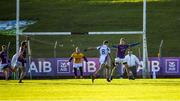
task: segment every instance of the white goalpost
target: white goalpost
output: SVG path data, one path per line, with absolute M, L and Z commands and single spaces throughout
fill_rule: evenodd
M 104 35 L 111 34 L 109 35 L 117 34 L 115 35 L 123 34 L 127 35 L 126 34 L 136 35 L 137 34 L 142 35 L 143 47 L 143 75 L 142 73 L 143 77 L 144 78 L 148 78 L 150 75 L 150 71 L 148 65 L 148 54 L 147 47 L 146 26 L 146 17 L 147 19 L 146 15 L 147 17 L 146 11 L 147 7 L 146 3 L 147 5 L 147 0 L 143 0 L 143 20 L 142 18 L 143 22 L 143 26 L 142 24 L 143 29 L 139 31 L 123 31 L 107 32 L 88 32 L 89 35 Z M 70 35 L 73 33 L 69 32 L 24 32 L 20 32 L 19 27 L 20 11 L 20 0 L 16 0 L 16 52 L 18 52 L 19 46 L 19 35 Z

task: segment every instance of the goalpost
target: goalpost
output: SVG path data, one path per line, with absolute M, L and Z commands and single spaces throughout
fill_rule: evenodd
M 148 78 L 150 75 L 150 71 L 148 65 L 148 54 L 147 47 L 146 30 L 146 14 L 147 16 L 146 11 L 147 7 L 146 6 L 147 0 L 143 0 L 143 20 L 142 18 L 143 22 L 143 29 L 140 31 L 123 31 L 107 32 L 88 32 L 89 35 L 104 35 L 106 34 L 113 35 L 117 34 L 115 35 L 126 34 L 124 35 L 128 34 L 135 35 L 137 34 L 142 35 L 143 47 L 143 69 L 144 67 L 143 72 L 143 78 Z M 18 52 L 19 48 L 19 35 L 22 35 L 22 31 L 21 33 L 19 29 L 20 11 L 20 0 L 16 0 L 16 52 Z M 69 32 L 23 32 L 23 35 L 70 35 L 73 33 Z

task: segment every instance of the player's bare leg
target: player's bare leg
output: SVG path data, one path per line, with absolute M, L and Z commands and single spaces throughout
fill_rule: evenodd
M 111 71 L 110 70 L 110 75 L 109 79 L 112 80 L 113 78 L 114 73 L 115 69 L 119 66 L 119 63 L 116 63 L 113 67 Z
M 22 81 L 26 73 L 25 71 L 25 67 L 21 67 L 20 70 L 20 76 L 19 83 L 24 83 Z
M 16 70 L 16 69 L 12 67 L 8 68 L 10 69 L 10 72 L 15 72 Z
M 8 80 L 9 75 L 7 74 L 9 73 L 7 68 L 3 70 L 4 76 L 5 76 L 5 80 Z
M 127 64 L 123 64 L 125 65 L 125 67 L 127 74 L 128 78 L 134 80 L 134 78 L 133 73 L 129 70 L 129 66 Z
M 95 79 L 96 77 L 96 76 L 99 72 L 105 65 L 103 64 L 101 64 L 99 69 L 94 72 L 91 77 L 92 81 L 93 84 Z
M 11 71 L 11 66 L 10 65 L 6 65 L 2 70 L 4 74 L 5 78 L 5 80 L 8 80 L 9 78 L 9 71 Z
M 19 82 L 20 83 L 22 83 L 22 69 L 19 68 L 18 70 Z
M 110 75 L 110 67 L 108 66 L 106 66 L 106 78 L 108 82 L 111 82 Z

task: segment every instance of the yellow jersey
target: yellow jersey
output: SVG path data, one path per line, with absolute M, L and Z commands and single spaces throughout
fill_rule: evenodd
M 73 58 L 73 62 L 76 63 L 82 63 L 83 62 L 83 58 L 86 56 L 82 53 L 78 53 L 74 52 L 71 56 Z

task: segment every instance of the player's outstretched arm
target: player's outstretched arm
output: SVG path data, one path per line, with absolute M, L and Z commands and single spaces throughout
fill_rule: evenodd
M 138 42 L 129 44 L 128 43 L 129 47 L 133 47 L 139 45 L 140 43 L 141 42 Z
M 118 46 L 116 45 L 112 45 L 112 48 L 118 48 Z
M 83 57 L 86 62 L 88 62 L 87 58 L 85 56 Z
M 71 62 L 73 59 L 73 57 L 70 57 L 68 61 L 69 62 Z
M 119 47 L 116 45 L 112 45 L 110 49 L 117 49 Z
M 73 60 L 73 57 L 70 57 L 67 64 L 68 65 L 70 66 L 71 61 Z
M 84 49 L 85 52 L 89 50 L 93 50 L 98 48 L 96 47 L 89 47 L 86 49 Z

